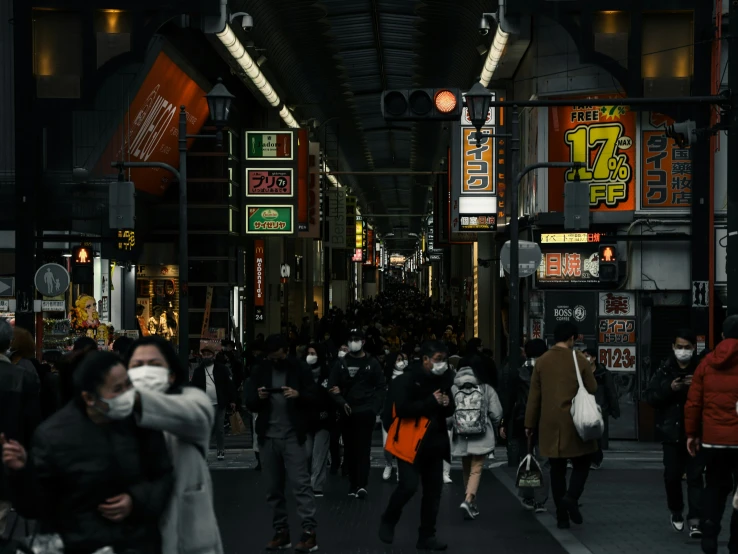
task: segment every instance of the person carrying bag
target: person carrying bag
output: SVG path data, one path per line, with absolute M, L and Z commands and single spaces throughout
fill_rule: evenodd
M 544 487 L 544 479 L 541 467 L 533 453 L 533 440 L 530 436 L 527 443 L 528 445 L 528 452 L 524 459 L 519 463 L 516 479 L 516 488 L 521 489 L 528 488 L 535 489 Z
M 578 390 L 576 396 L 572 399 L 571 410 L 572 419 L 577 432 L 583 441 L 595 440 L 602 437 L 604 430 L 604 421 L 601 410 L 597 403 L 594 395 L 588 392 L 583 383 L 577 358 L 576 352 L 572 351 L 578 384 Z

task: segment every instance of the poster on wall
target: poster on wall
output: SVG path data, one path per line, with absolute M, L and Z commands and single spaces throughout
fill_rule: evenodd
M 666 210 L 689 211 L 692 199 L 692 163 L 690 146 L 678 146 L 675 141 L 666 136 L 666 126 L 674 123 L 673 119 L 659 113 L 644 113 L 642 123 L 642 170 L 640 204 L 640 209 L 646 211 L 662 211 Z
M 272 169 L 250 168 L 247 171 L 247 196 L 276 197 L 293 197 L 293 173 L 292 169 L 282 169 L 284 168 Z
M 594 336 L 596 331 L 597 311 L 597 297 L 595 292 L 563 292 L 555 291 L 546 293 L 544 327 L 548 334 L 552 335 L 557 325 L 564 322 L 570 322 L 576 325 L 580 335 L 585 336 Z
M 584 169 L 548 169 L 548 211 L 564 212 L 564 183 L 574 181 L 577 172 L 581 181 L 590 183 L 590 211 L 636 211 L 636 191 L 637 135 L 636 114 L 629 107 L 608 105 L 607 100 L 615 96 L 590 97 L 602 100 L 602 105 L 592 107 L 574 106 L 549 107 L 548 156 L 549 161 L 578 162 L 585 164 Z

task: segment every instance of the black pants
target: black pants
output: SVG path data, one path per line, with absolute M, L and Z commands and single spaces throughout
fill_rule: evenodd
M 337 471 L 341 464 L 341 446 L 340 442 L 341 432 L 341 425 L 337 422 L 330 428 L 330 449 L 331 467 Z
M 404 507 L 417 492 L 418 487 L 422 482 L 423 492 L 421 507 L 421 521 L 419 529 L 419 535 L 420 539 L 435 536 L 436 530 L 436 522 L 438 514 L 443 484 L 443 458 L 439 456 L 418 457 L 413 465 L 398 459 L 399 483 L 392 495 L 386 510 L 382 516 L 382 520 L 394 526 L 399 522 Z
M 370 465 L 372 435 L 376 420 L 375 414 L 371 411 L 367 412 L 354 413 L 344 420 L 343 434 L 344 452 L 344 463 L 348 469 L 349 478 L 352 489 L 361 488 L 366 488 L 368 481 Z
M 732 494 L 735 489 L 735 480 L 738 476 L 738 449 L 716 449 L 706 448 L 702 450 L 706 467 L 706 485 L 703 498 L 704 502 L 702 529 L 705 537 L 717 538 L 720 532 L 726 501 L 732 501 Z M 730 552 L 738 551 L 738 511 L 733 510 L 730 525 L 730 537 L 728 545 Z
M 684 502 L 682 484 L 682 477 L 686 472 L 687 482 L 688 521 L 695 521 L 700 519 L 702 515 L 702 498 L 704 486 L 703 476 L 704 462 L 704 454 L 701 450 L 696 457 L 692 458 L 689 454 L 686 447 L 686 441 L 663 443 L 664 478 L 668 507 L 671 512 L 681 514 L 684 509 Z
M 566 472 L 567 474 L 567 458 L 549 458 L 550 468 L 551 492 L 557 510 L 560 510 L 560 502 L 563 497 L 566 496 L 577 502 L 583 493 L 590 469 L 591 455 L 585 455 L 579 457 L 571 458 L 573 468 L 571 478 L 567 488 Z
M 604 450 L 609 449 L 609 417 L 603 414 L 604 422 L 605 423 L 604 430 L 602 437 L 598 441 L 598 451 L 594 454 L 592 456 L 591 462 L 597 465 L 601 465 L 604 459 Z

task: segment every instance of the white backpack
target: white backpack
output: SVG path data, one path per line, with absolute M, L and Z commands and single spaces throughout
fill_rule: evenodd
M 458 390 L 454 397 L 456 408 L 454 415 L 454 430 L 459 435 L 465 436 L 484 435 L 487 430 L 487 410 L 485 404 L 485 398 L 484 391 L 478 386 L 466 386 Z

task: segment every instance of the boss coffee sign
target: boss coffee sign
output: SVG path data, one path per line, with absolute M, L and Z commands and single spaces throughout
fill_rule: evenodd
M 580 336 L 595 336 L 597 316 L 597 292 L 551 292 L 546 294 L 545 317 L 545 322 L 544 326 L 548 335 L 552 335 L 557 325 L 564 322 L 572 322 L 577 326 Z

